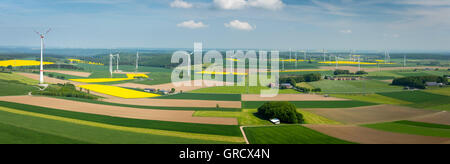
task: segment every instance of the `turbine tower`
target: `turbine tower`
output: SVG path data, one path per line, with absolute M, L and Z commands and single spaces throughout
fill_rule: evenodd
M 116 72 L 119 72 L 119 66 L 120 54 L 118 54 L 120 53 L 116 54 L 117 59 L 116 57 L 117 61 Z
M 44 79 L 43 72 L 44 74 L 43 64 L 43 60 L 44 44 L 44 39 L 47 34 L 52 30 L 50 29 L 49 29 L 44 33 L 40 33 L 36 31 L 34 32 L 40 36 L 41 42 L 41 48 L 40 65 L 40 84 L 44 84 Z
M 112 71 L 113 73 L 112 64 L 112 60 L 114 57 L 114 56 L 110 51 L 109 56 L 109 71 L 111 74 L 111 79 L 112 77 Z
M 139 50 L 136 55 L 136 72 L 135 70 L 136 74 L 138 72 L 138 68 L 139 56 Z

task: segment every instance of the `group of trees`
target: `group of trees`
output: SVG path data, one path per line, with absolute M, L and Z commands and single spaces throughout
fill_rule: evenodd
M 444 76 L 413 76 L 409 77 L 397 78 L 393 80 L 392 85 L 406 86 L 415 88 L 424 89 L 426 88 L 426 82 L 433 82 L 442 83 L 447 85 L 448 83 L 448 78 L 447 78 Z
M 292 76 L 288 76 L 280 78 L 280 83 L 289 83 L 294 86 L 298 83 L 305 82 L 309 82 L 320 81 L 322 77 L 321 74 L 317 73 L 311 73 L 313 74 L 298 75 Z
M 50 96 L 70 97 L 82 98 L 87 99 L 98 99 L 98 97 L 81 91 L 76 90 L 76 89 L 75 85 L 68 83 L 64 84 L 50 85 L 49 87 L 42 91 L 36 91 L 32 93 L 34 94 Z
M 338 69 L 334 71 L 334 75 L 363 75 L 368 74 L 367 72 L 363 71 L 358 71 L 354 73 L 353 73 L 348 70 L 340 70 Z
M 310 89 L 310 88 L 301 87 L 297 86 L 297 83 L 305 82 L 309 82 L 320 81 L 322 78 L 321 74 L 317 73 L 314 73 L 310 74 L 301 75 L 289 76 L 280 78 L 280 83 L 288 83 L 292 85 L 297 90 L 301 92 L 307 93 L 312 92 L 321 92 L 321 89 L 319 88 Z
M 303 115 L 297 112 L 296 107 L 296 106 L 288 102 L 267 102 L 258 108 L 258 112 L 257 114 L 265 119 L 269 119 L 278 118 L 281 122 L 288 123 L 304 123 Z
M 11 72 L 13 68 L 11 65 L 6 66 L 8 67 L 1 66 L 1 68 L 0 66 L 1 72 L 6 73 L 11 73 Z

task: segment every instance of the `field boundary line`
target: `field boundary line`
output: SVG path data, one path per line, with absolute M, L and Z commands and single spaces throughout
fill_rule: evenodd
M 245 126 L 240 126 L 240 129 L 246 143 L 246 144 L 250 144 L 243 129 Z
M 102 128 L 121 131 L 138 133 L 165 136 L 170 136 L 175 137 L 195 139 L 206 140 L 218 141 L 229 142 L 233 142 L 238 143 L 243 142 L 243 138 L 239 137 L 224 136 L 220 135 L 202 134 L 193 133 L 181 132 L 162 130 L 151 129 L 139 128 L 120 126 L 94 122 L 74 119 L 48 115 L 30 112 L 17 110 L 9 108 L 1 107 L 0 111 L 2 111 L 22 115 L 42 118 L 59 121 L 82 125 Z

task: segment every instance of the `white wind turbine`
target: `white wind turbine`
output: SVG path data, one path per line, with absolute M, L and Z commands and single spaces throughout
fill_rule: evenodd
M 137 51 L 136 58 L 136 72 L 135 70 L 136 74 L 138 72 L 138 68 L 139 56 L 139 51 Z
M 44 79 L 43 75 L 44 71 L 43 66 L 43 60 L 44 44 L 44 39 L 47 34 L 51 31 L 51 28 L 49 29 L 44 33 L 40 33 L 36 31 L 34 32 L 39 35 L 41 40 L 41 48 L 40 65 L 40 84 L 44 84 Z

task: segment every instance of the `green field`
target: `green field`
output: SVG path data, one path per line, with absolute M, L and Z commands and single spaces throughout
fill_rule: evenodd
M 336 138 L 331 137 L 310 129 L 299 125 L 285 125 L 281 126 L 276 126 L 254 127 L 245 127 L 244 130 L 248 140 L 252 144 L 351 144 L 351 142 L 344 141 Z
M 396 86 L 392 86 L 387 83 L 375 80 L 369 80 L 347 81 L 337 81 L 327 80 L 323 80 L 321 81 L 308 83 L 311 85 L 316 88 L 321 88 L 323 93 L 370 93 L 387 92 L 391 92 L 402 91 L 403 87 Z
M 364 106 L 377 105 L 374 103 L 358 101 L 292 101 L 289 103 L 293 103 L 297 108 L 348 108 Z M 243 101 L 242 104 L 243 108 L 249 109 L 253 109 L 258 108 L 263 105 L 266 101 Z
M 427 123 L 416 122 L 408 121 L 399 121 L 395 122 L 392 122 L 375 124 L 363 125 L 363 126 L 374 129 L 392 132 L 409 134 L 427 136 L 443 137 L 447 137 L 450 138 L 450 126 L 448 125 L 433 124 Z
M 0 73 L 0 78 L 1 80 L 12 81 L 20 81 L 18 82 L 23 83 L 29 85 L 35 85 L 39 84 L 39 81 L 37 80 L 32 79 L 19 75 L 16 73 Z
M 241 112 L 230 112 L 210 111 L 196 111 L 193 116 L 198 117 L 228 117 L 237 118 L 240 126 L 241 125 L 247 126 L 250 125 L 273 125 L 268 120 L 264 120 L 256 116 L 257 110 L 255 109 L 243 109 L 243 111 Z
M 424 90 L 426 92 L 436 94 L 447 96 L 450 96 L 450 87 L 446 87 L 442 88 L 436 88 Z
M 367 102 L 381 104 L 391 104 L 395 105 L 406 104 L 411 104 L 411 102 L 401 100 L 385 96 L 383 96 L 379 94 L 332 94 L 329 96 L 341 98 L 354 100 L 359 101 Z
M 431 76 L 429 75 L 441 76 L 446 75 L 450 73 L 450 71 L 446 70 L 437 70 L 439 71 L 431 70 L 418 70 L 416 71 L 409 69 L 405 70 L 395 70 L 389 71 L 373 72 L 369 72 L 369 77 L 373 78 L 380 77 L 390 77 L 390 79 L 401 77 L 412 76 Z
M 106 102 L 98 100 L 83 99 L 79 98 L 67 97 L 53 97 L 56 98 L 64 99 L 68 100 L 84 102 L 89 103 L 106 105 L 115 106 L 127 107 L 145 109 L 152 109 L 171 110 L 179 110 L 198 111 L 241 111 L 241 109 L 239 108 L 213 108 L 193 107 L 171 107 L 151 106 L 142 106 L 136 105 L 122 104 Z
M 409 91 L 407 92 L 402 92 L 384 93 L 380 93 L 380 95 L 393 98 L 404 101 L 410 102 L 412 103 L 407 105 L 416 108 L 426 109 L 441 110 L 450 110 L 450 96 L 440 95 L 422 91 Z
M 238 126 L 228 125 L 197 124 L 193 123 L 167 122 L 169 121 L 144 120 L 124 118 L 90 114 L 48 108 L 28 105 L 15 103 L 5 102 L 0 101 L 0 106 L 14 109 L 19 110 L 48 115 L 87 121 L 95 122 L 113 125 L 131 127 L 139 128 L 156 129 L 163 130 L 184 132 L 205 134 L 209 134 L 229 136 L 242 136 Z
M 178 94 L 165 96 L 163 96 L 152 98 L 155 99 L 181 99 L 200 100 L 206 100 L 225 101 L 241 101 L 241 95 L 239 94 L 212 94 L 194 93 L 182 93 Z
M 26 128 L 18 127 L 14 125 L 11 125 L 0 123 L 0 144 L 49 144 L 53 143 L 64 144 L 85 144 L 88 142 L 84 142 L 73 139 L 68 138 L 51 134 L 28 129 Z
M 4 96 L 21 95 L 26 95 L 30 92 L 38 90 L 38 88 L 34 86 L 27 85 L 16 81 L 12 81 L 0 80 L 0 96 Z
M 24 136 L 18 134 L 13 132 L 18 130 L 18 128 L 7 133 L 0 132 L 3 141 L 0 142 L 6 142 L 17 140 L 21 140 L 22 143 L 42 143 L 42 142 L 54 144 L 63 143 L 89 143 L 106 144 L 110 143 L 121 144 L 160 144 L 164 143 L 171 144 L 183 144 L 190 143 L 194 144 L 223 143 L 234 143 L 211 140 L 185 138 L 177 136 L 169 136 L 156 134 L 152 134 L 144 130 L 133 132 L 125 127 L 108 126 L 106 125 L 67 119 L 63 118 L 55 118 L 49 119 L 43 117 L 49 117 L 41 114 L 39 117 L 22 114 L 13 113 L 4 111 L 11 109 L 0 107 L 0 124 L 4 124 L 12 128 L 17 127 L 24 129 L 32 130 L 34 132 L 22 133 Z M 52 140 L 51 139 L 38 141 L 40 136 L 35 133 L 38 133 L 60 139 Z
M 308 124 L 321 124 L 334 125 L 338 125 L 342 124 L 342 123 L 329 119 L 319 115 L 314 114 L 310 112 L 305 111 L 300 109 L 297 109 L 297 112 L 301 113 L 305 122 L 303 123 Z

